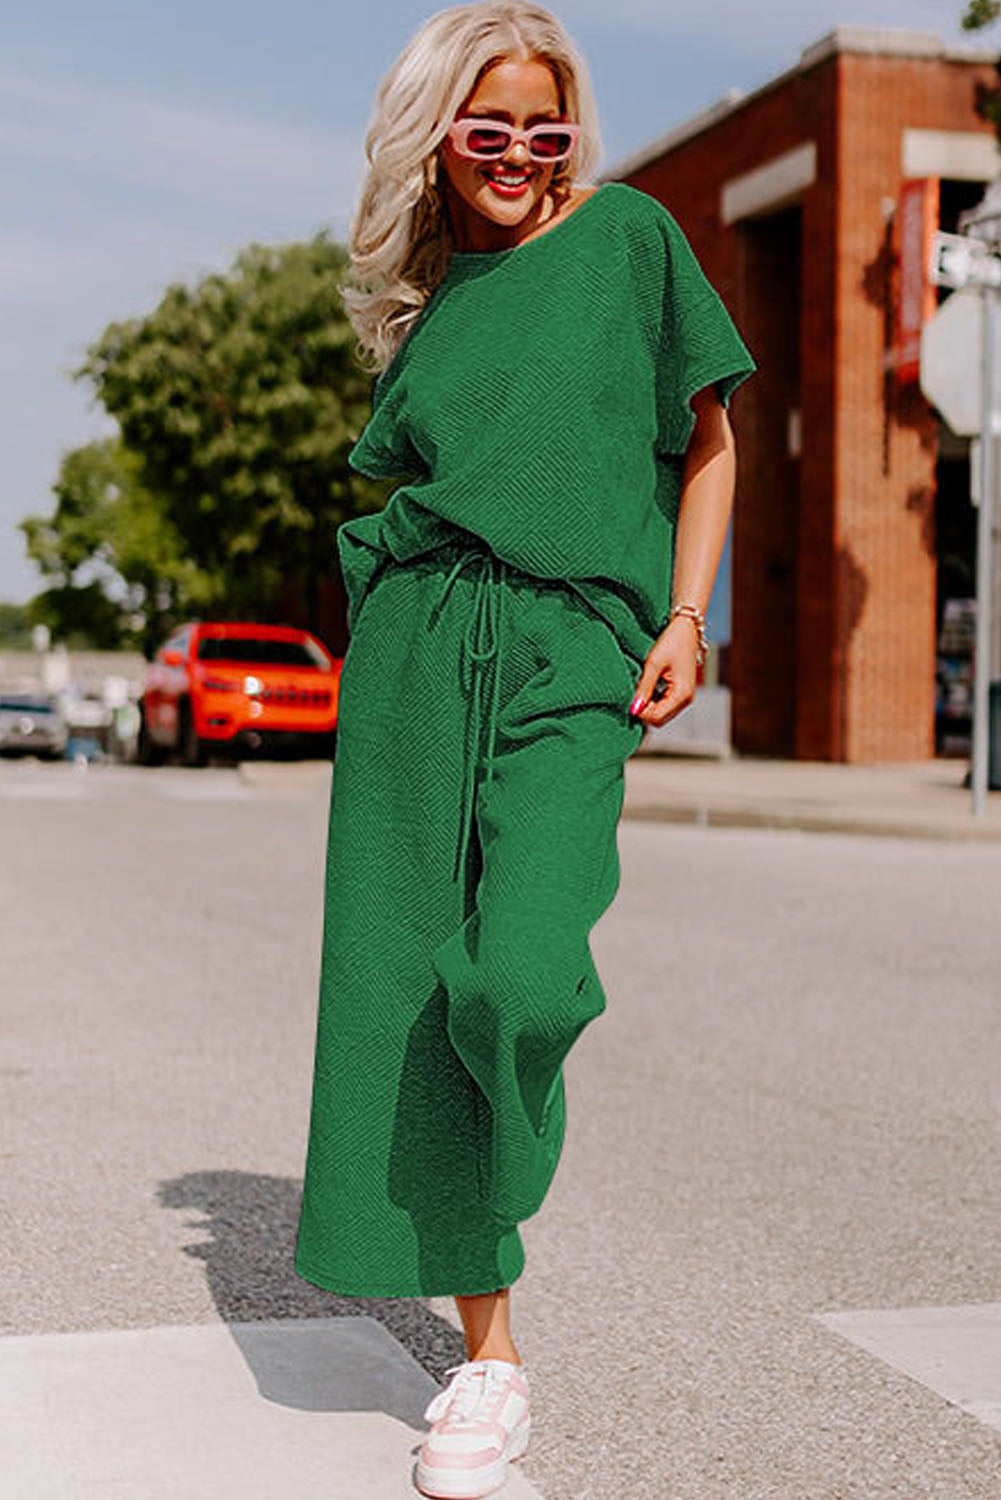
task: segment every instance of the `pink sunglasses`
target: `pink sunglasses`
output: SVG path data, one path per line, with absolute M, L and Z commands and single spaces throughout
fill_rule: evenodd
M 517 131 L 510 125 L 503 121 L 481 117 L 466 117 L 453 122 L 447 134 L 456 152 L 468 158 L 482 160 L 497 159 L 505 155 L 515 141 L 523 141 L 527 144 L 530 155 L 535 161 L 556 162 L 568 157 L 577 143 L 581 127 L 575 123 L 563 121 L 537 124 L 524 131 Z

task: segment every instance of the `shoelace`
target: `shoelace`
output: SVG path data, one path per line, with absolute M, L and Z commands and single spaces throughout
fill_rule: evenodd
M 434 1422 L 446 1414 L 458 1421 L 471 1421 L 479 1404 L 490 1397 L 496 1388 L 507 1379 L 505 1373 L 494 1364 L 484 1361 L 470 1361 L 447 1369 L 445 1374 L 453 1376 L 449 1385 L 435 1396 L 429 1404 L 424 1414 L 427 1421 Z

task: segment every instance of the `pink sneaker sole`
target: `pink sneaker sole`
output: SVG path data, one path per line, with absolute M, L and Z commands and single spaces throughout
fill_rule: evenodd
M 473 1471 L 444 1470 L 439 1466 L 427 1467 L 418 1458 L 415 1479 L 417 1489 L 424 1495 L 436 1500 L 477 1500 L 494 1493 L 503 1486 L 507 1477 L 507 1465 L 522 1457 L 528 1446 L 531 1423 L 530 1416 L 513 1430 L 505 1451 L 496 1460 Z

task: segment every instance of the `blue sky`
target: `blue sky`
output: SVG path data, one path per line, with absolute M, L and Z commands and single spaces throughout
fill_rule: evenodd
M 43 0 L 2 9 L 0 26 L 0 431 L 4 461 L 0 490 L 0 600 L 24 601 L 41 586 L 14 525 L 25 514 L 49 514 L 61 453 L 111 429 L 108 421 L 69 372 L 108 322 L 152 309 L 167 284 L 227 266 L 241 245 L 304 238 L 326 225 L 343 238 L 364 167 L 362 141 L 378 82 L 433 6 L 396 0 L 351 4 L 250 0 Z M 970 36 L 958 28 L 964 0 L 854 0 L 850 13 L 824 0 L 804 6 L 797 0 L 719 0 L 705 6 L 672 0 L 569 0 L 553 6 L 589 60 L 606 151 L 602 171 L 736 87 L 748 92 L 795 63 L 801 50 L 840 23 L 908 27 L 981 47 L 1001 46 L 1001 27 Z

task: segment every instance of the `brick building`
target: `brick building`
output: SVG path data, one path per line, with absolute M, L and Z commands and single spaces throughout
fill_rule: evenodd
M 975 113 L 977 88 L 997 86 L 993 52 L 945 46 L 932 34 L 849 26 L 837 29 L 804 50 L 797 64 L 747 95 L 731 95 L 603 174 L 650 192 L 676 216 L 756 358 L 759 370 L 732 398 L 739 467 L 731 540 L 731 640 L 728 657 L 733 746 L 738 752 L 857 762 L 924 759 L 934 754 L 936 641 L 946 599 L 974 593 L 975 511 L 969 501 L 969 444 L 953 437 L 913 381 L 899 377 L 893 353 L 900 280 L 900 206 L 904 182 L 917 179 L 929 189 L 938 228 L 955 231 L 958 212 L 976 202 L 1001 167 L 994 130 Z M 926 314 L 946 293 L 926 287 L 922 294 Z

